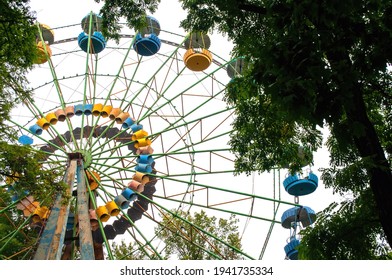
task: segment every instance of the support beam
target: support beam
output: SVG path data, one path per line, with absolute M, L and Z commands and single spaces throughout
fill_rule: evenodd
M 45 229 L 41 237 L 36 253 L 34 257 L 35 260 L 60 260 L 61 255 L 65 233 L 66 225 L 68 219 L 69 211 L 69 205 L 63 205 L 62 200 L 62 196 L 58 195 L 54 204 L 51 210 L 51 213 L 46 224 Z M 66 174 L 64 178 L 64 182 L 69 186 L 68 192 L 69 196 L 72 192 L 73 185 L 74 185 L 77 162 L 76 160 L 71 160 L 67 169 Z
M 89 208 L 88 195 L 86 187 L 85 177 L 83 165 L 83 161 L 79 160 L 77 168 L 77 208 L 79 227 L 79 238 L 81 258 L 83 260 L 95 260 L 94 249 L 92 235 L 89 212 Z

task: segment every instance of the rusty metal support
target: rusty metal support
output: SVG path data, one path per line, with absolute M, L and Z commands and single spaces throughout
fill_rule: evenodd
M 68 217 L 70 208 L 69 203 L 66 205 L 63 204 L 63 198 L 60 193 L 56 199 L 46 224 L 45 229 L 42 235 L 36 252 L 34 258 L 36 260 L 60 260 L 61 255 Z M 77 162 L 76 160 L 70 160 L 64 179 L 64 182 L 70 187 L 67 191 L 69 196 L 72 192 L 72 189 L 74 185 Z
M 94 249 L 90 220 L 89 211 L 89 198 L 86 186 L 84 170 L 83 165 L 83 161 L 79 159 L 77 169 L 77 208 L 79 227 L 79 238 L 81 258 L 83 260 L 95 260 Z

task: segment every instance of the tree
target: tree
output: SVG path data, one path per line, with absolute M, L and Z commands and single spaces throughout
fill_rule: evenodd
M 0 188 L 0 230 L 1 234 L 0 243 L 0 260 L 9 259 L 29 259 L 32 255 L 33 249 L 36 242 L 37 232 L 31 231 L 28 225 L 24 226 L 19 231 L 15 230 L 23 223 L 24 218 L 13 208 L 5 209 L 11 202 L 9 194 L 4 191 L 4 189 Z M 8 235 L 13 235 L 12 239 L 7 238 Z
M 9 113 L 13 106 L 25 98 L 28 94 L 26 72 L 31 69 L 34 60 L 37 54 L 36 49 L 36 33 L 37 29 L 34 25 L 35 16 L 30 10 L 28 5 L 29 1 L 23 0 L 10 1 L 0 0 L 0 32 L 2 35 L 0 39 L 0 107 L 2 113 L 0 116 L 0 136 L 2 140 L 5 136 L 13 138 L 15 132 L 7 126 L 5 121 L 9 119 Z
M 330 167 L 323 170 L 322 179 L 331 178 L 326 185 L 341 193 L 350 193 L 355 200 L 362 200 L 365 195 L 373 201 L 369 217 L 381 225 L 382 231 L 378 231 L 378 237 L 387 239 L 392 246 L 392 182 L 391 165 L 392 143 L 392 85 L 391 72 L 387 66 L 391 64 L 392 52 L 390 45 L 392 38 L 392 2 L 385 0 L 314 1 L 268 0 L 261 1 L 243 0 L 180 0 L 187 13 L 187 18 L 180 24 L 189 31 L 206 31 L 216 30 L 228 36 L 234 43 L 233 57 L 246 57 L 248 68 L 228 86 L 227 102 L 236 106 L 237 117 L 233 124 L 231 145 L 236 155 L 236 172 L 264 171 L 276 167 L 289 167 L 291 172 L 299 171 L 304 160 L 298 150 L 303 148 L 312 163 L 311 153 L 321 146 L 321 127 L 328 128 L 331 134 L 328 146 L 331 152 Z M 133 8 L 152 7 L 160 1 L 132 1 Z M 351 178 L 357 176 L 356 171 L 363 175 L 361 188 L 355 187 Z M 115 15 L 127 14 L 127 10 L 117 10 Z M 353 209 L 359 210 L 359 203 L 353 203 Z M 104 1 L 108 5 L 117 1 Z
M 113 242 L 112 246 L 113 250 L 113 256 L 115 260 L 141 260 L 156 259 L 153 257 L 151 257 L 137 247 L 136 243 L 131 242 L 127 243 L 123 240 L 122 239 L 120 244 Z
M 356 198 L 349 199 L 340 203 L 333 203 L 319 214 L 318 212 L 317 222 L 314 227 L 308 227 L 302 232 L 303 236 L 298 250 L 300 259 L 332 260 L 330 259 L 347 260 L 360 259 L 365 260 L 372 259 L 392 259 L 392 253 L 385 239 L 379 237 L 382 230 L 380 222 L 374 214 L 375 209 L 374 200 L 369 188 L 367 189 L 368 195 L 364 194 Z
M 330 167 L 324 168 L 322 178 L 325 185 L 332 188 L 346 198 L 341 203 L 335 202 L 318 214 L 317 222 L 314 227 L 310 227 L 305 230 L 298 250 L 301 259 L 391 259 L 392 253 L 391 249 L 387 242 L 379 219 L 376 214 L 377 208 L 372 191 L 369 187 L 368 176 L 363 162 L 353 150 L 349 150 L 341 151 L 337 145 L 337 141 L 334 137 L 330 137 L 327 142 L 331 155 Z
M 176 213 L 176 217 L 169 215 L 163 215 L 163 220 L 155 227 L 155 234 L 166 246 L 159 252 L 164 259 L 175 258 L 182 260 L 198 260 L 221 259 L 233 260 L 236 259 L 244 259 L 240 252 L 241 248 L 241 240 L 238 231 L 237 223 L 238 221 L 233 215 L 228 219 L 212 217 L 208 216 L 204 211 L 196 212 L 192 215 L 183 211 L 172 210 Z M 126 243 L 123 241 L 119 244 L 112 244 L 115 259 L 159 259 L 155 253 L 150 254 L 145 251 L 141 251 L 134 242 Z
M 146 24 L 146 12 L 148 11 L 152 13 L 157 9 L 160 0 L 144 1 L 146 0 L 129 1 L 113 0 L 105 1 L 99 0 L 95 0 L 96 3 L 104 2 L 103 6 L 100 12 L 102 16 L 103 20 L 103 28 L 102 32 L 106 38 L 112 38 L 118 41 L 119 37 L 119 31 L 121 30 L 121 26 L 119 23 L 121 18 L 125 18 L 126 21 L 129 26 L 138 30 Z
M 164 215 L 162 223 L 155 229 L 156 236 L 165 243 L 164 253 L 168 258 L 173 256 L 181 260 L 194 260 L 219 259 L 240 259 L 244 257 L 239 252 L 241 249 L 241 240 L 238 231 L 237 222 L 239 221 L 232 215 L 229 219 L 217 218 L 215 216 L 209 217 L 204 211 L 196 212 L 192 215 L 183 211 L 174 211 L 180 218 L 174 218 L 169 215 Z
M 26 195 L 27 191 L 31 195 L 33 195 L 36 200 L 41 201 L 46 200 L 47 203 L 51 203 L 56 193 L 62 193 L 64 196 L 64 202 L 66 202 L 69 197 L 65 196 L 67 187 L 62 181 L 61 175 L 63 170 L 59 164 L 51 164 L 44 168 L 41 166 L 45 156 L 43 152 L 34 150 L 29 147 L 16 145 L 11 145 L 0 140 L 0 158 L 2 159 L 0 163 L 0 175 L 7 184 L 3 186 L 8 189 L 12 188 L 12 195 L 16 194 L 20 198 Z

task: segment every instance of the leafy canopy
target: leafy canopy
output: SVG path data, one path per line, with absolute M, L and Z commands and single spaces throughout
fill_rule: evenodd
M 108 38 L 112 38 L 118 41 L 119 37 L 119 33 L 121 29 L 121 19 L 125 17 L 125 21 L 128 26 L 137 30 L 145 26 L 146 24 L 146 12 L 148 11 L 151 13 L 155 12 L 161 0 L 143 0 L 130 1 L 114 0 L 105 1 L 99 0 L 95 0 L 96 3 L 104 2 L 103 6 L 100 12 L 102 16 L 103 20 L 103 34 Z
M 28 5 L 28 1 L 19 0 L 13 1 L 0 0 L 0 35 L 0 64 L 0 136 L 2 140 L 7 136 L 14 136 L 14 131 L 9 129 L 5 122 L 9 117 L 10 112 L 13 106 L 22 100 L 28 94 L 27 86 L 26 73 L 32 67 L 36 51 L 35 38 L 36 40 L 36 27 L 33 25 L 35 18 Z
M 31 230 L 28 225 L 23 226 L 25 218 L 13 208 L 6 208 L 12 203 L 9 194 L 0 187 L 0 230 L 1 234 L 0 245 L 0 260 L 13 259 L 13 260 L 24 259 L 28 259 L 32 256 L 34 248 L 36 244 L 37 233 Z M 13 238 L 8 238 L 13 234 Z M 21 226 L 20 230 L 16 229 Z
M 9 123 L 11 109 L 22 102 L 27 98 L 33 98 L 28 86 L 28 81 L 26 77 L 27 72 L 32 69 L 37 53 L 36 41 L 37 31 L 37 26 L 34 24 L 35 20 L 35 14 L 30 10 L 29 1 L 23 0 L 8 1 L 0 0 L 0 42 L 0 153 L 0 181 L 2 183 L 1 189 L 12 189 L 9 194 L 18 194 L 20 199 L 28 192 L 39 200 L 45 199 L 50 200 L 50 195 L 60 191 L 64 191 L 64 186 L 59 177 L 59 166 L 54 165 L 50 166 L 46 169 L 42 168 L 41 164 L 44 158 L 43 154 L 30 148 L 29 146 L 21 146 L 16 142 L 17 132 Z

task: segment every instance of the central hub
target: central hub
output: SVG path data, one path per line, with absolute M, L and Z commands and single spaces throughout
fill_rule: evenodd
M 91 165 L 92 159 L 91 153 L 89 151 L 81 150 L 76 150 L 73 152 L 68 154 L 69 158 L 69 160 L 82 160 L 84 169 L 86 169 Z

